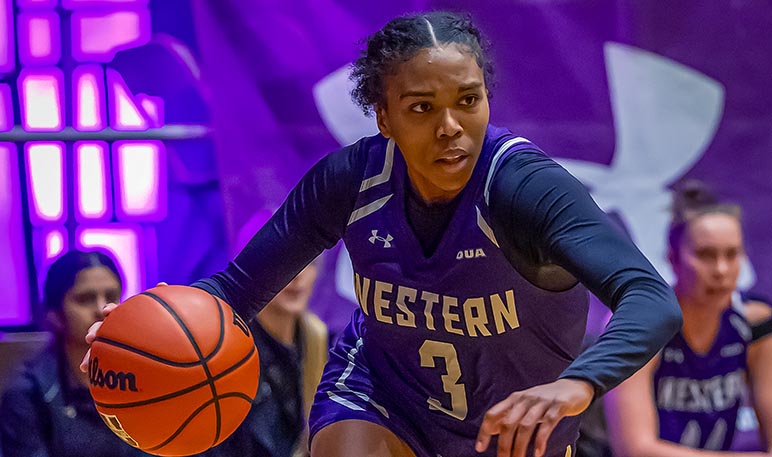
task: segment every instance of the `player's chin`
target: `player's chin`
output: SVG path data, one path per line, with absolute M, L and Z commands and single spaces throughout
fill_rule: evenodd
M 705 289 L 705 294 L 709 297 L 718 297 L 725 296 L 729 297 L 734 291 L 734 287 L 709 287 Z

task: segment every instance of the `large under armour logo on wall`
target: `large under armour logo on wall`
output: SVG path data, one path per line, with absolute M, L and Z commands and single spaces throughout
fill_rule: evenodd
M 725 96 L 724 86 L 719 82 L 691 68 L 659 55 L 617 43 L 607 42 L 604 50 L 616 136 L 616 144 L 612 162 L 608 165 L 575 160 L 561 159 L 560 163 L 591 189 L 592 197 L 605 211 L 619 214 L 635 242 L 665 279 L 672 282 L 673 276 L 667 257 L 667 232 L 670 219 L 670 207 L 672 196 L 668 186 L 686 173 L 702 156 L 714 137 L 722 116 Z M 755 281 L 755 273 L 746 259 L 739 282 L 739 288 L 749 288 Z
M 670 217 L 669 210 L 672 196 L 668 186 L 686 173 L 702 156 L 715 135 L 722 116 L 725 96 L 723 84 L 689 67 L 659 55 L 618 43 L 608 42 L 603 46 L 616 136 L 616 144 L 612 162 L 608 165 L 578 160 L 560 159 L 559 162 L 586 185 L 601 209 L 619 214 L 634 241 L 666 280 L 671 281 L 673 276 L 667 257 L 667 230 Z M 364 136 L 376 134 L 378 130 L 374 120 L 363 115 L 353 103 L 341 103 L 340 93 L 350 93 L 353 84 L 348 78 L 348 66 L 327 76 L 313 88 L 318 109 L 328 129 L 341 144 L 349 144 Z M 753 269 L 746 260 L 739 282 L 740 288 L 748 288 L 756 281 Z M 341 295 L 350 296 L 351 284 L 335 286 Z M 335 276 L 351 281 L 354 273 Z M 339 260 L 338 269 L 348 263 Z M 347 255 L 344 248 L 340 255 Z

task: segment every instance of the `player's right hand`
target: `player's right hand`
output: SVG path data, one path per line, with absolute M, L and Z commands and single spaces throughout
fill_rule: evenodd
M 534 437 L 534 456 L 541 457 L 546 451 L 548 438 L 561 419 L 566 416 L 575 416 L 581 414 L 590 404 L 594 395 L 594 389 L 588 381 L 578 379 L 564 378 L 548 384 L 535 386 L 512 394 L 489 409 L 486 413 L 482 422 L 475 447 L 478 453 L 484 452 L 488 447 L 493 435 L 498 435 L 497 457 L 525 457 L 529 442 Z
M 88 330 L 85 340 L 90 346 L 96 338 L 96 333 L 104 321 L 100 320 L 92 324 Z M 90 357 L 90 353 L 91 349 L 89 348 L 84 357 L 79 367 L 82 372 L 87 373 Z M 105 306 L 102 310 L 102 319 L 103 319 L 118 306 L 118 304 L 110 303 Z M 159 282 L 156 287 L 163 286 L 167 286 L 168 284 L 164 282 Z

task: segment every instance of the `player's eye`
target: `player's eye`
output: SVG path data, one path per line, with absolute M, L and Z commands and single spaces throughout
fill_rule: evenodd
M 95 293 L 87 292 L 82 293 L 74 294 L 73 298 L 76 303 L 81 306 L 89 306 L 95 302 L 97 297 Z
M 696 257 L 703 261 L 712 261 L 716 260 L 718 256 L 716 251 L 711 249 L 701 249 L 696 252 Z
M 466 106 L 471 106 L 475 104 L 479 101 L 479 96 L 475 94 L 470 94 L 465 96 L 460 100 L 460 104 Z
M 431 105 L 429 103 L 425 102 L 419 102 L 421 103 L 417 103 L 410 106 L 410 110 L 417 113 L 423 113 L 427 112 L 431 109 Z

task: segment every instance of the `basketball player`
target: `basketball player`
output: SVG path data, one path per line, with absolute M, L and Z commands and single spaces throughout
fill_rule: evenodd
M 53 335 L 52 343 L 40 354 L 26 363 L 24 370 L 12 383 L 4 393 L 0 410 L 0 454 L 6 457 L 136 457 L 149 455 L 124 443 L 104 425 L 88 392 L 89 376 L 77 369 L 86 348 L 82 335 L 96 321 L 101 318 L 101 309 L 108 303 L 114 303 L 119 299 L 122 287 L 120 275 L 113 261 L 101 252 L 85 252 L 72 250 L 66 253 L 54 262 L 49 269 L 44 284 L 44 303 Z
M 772 313 L 767 305 L 759 302 L 750 302 L 733 306 L 740 266 L 744 253 L 739 209 L 736 205 L 719 204 L 695 183 L 687 186 L 677 197 L 669 238 L 669 255 L 676 278 L 675 290 L 684 316 L 684 327 L 652 361 L 613 391 L 606 399 L 609 430 L 616 456 L 677 457 L 770 455 L 765 453 L 714 452 L 730 450 L 746 381 L 750 380 L 754 403 L 763 435 L 772 436 L 772 339 L 760 328 L 752 332 L 748 322 L 767 321 Z
M 366 111 L 374 111 L 380 131 L 324 158 L 308 172 L 273 217 L 224 271 L 193 285 L 222 297 L 244 315 L 253 315 L 311 260 L 342 238 L 351 254 L 359 306 L 331 353 L 310 417 L 313 457 L 407 456 L 446 457 L 477 455 L 563 457 L 572 454 L 580 414 L 596 398 L 643 366 L 680 327 L 681 317 L 673 292 L 636 248 L 597 207 L 582 185 L 529 141 L 489 124 L 488 87 L 491 67 L 482 48 L 479 31 L 466 18 L 442 12 L 396 18 L 368 39 L 366 49 L 354 65 L 355 99 Z M 586 286 L 616 312 L 599 342 L 579 356 L 588 305 Z

